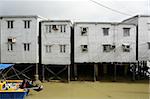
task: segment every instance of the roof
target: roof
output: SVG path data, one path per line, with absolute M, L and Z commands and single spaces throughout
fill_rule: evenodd
M 71 20 L 43 20 L 40 22 L 71 22 Z
M 71 23 L 72 24 L 71 20 L 43 20 L 40 22 L 44 23 L 42 22 L 64 22 Z
M 116 22 L 76 22 L 73 24 L 104 24 L 117 25 L 121 24 L 124 25 L 134 25 L 136 24 L 128 23 Z
M 142 17 L 150 17 L 150 15 L 137 15 L 133 16 L 129 18 L 122 21 L 123 22 L 124 22 L 131 19 Z
M 37 15 L 3 15 L 5 16 L 0 16 L 1 20 L 3 18 L 43 18 L 41 19 L 45 18 Z

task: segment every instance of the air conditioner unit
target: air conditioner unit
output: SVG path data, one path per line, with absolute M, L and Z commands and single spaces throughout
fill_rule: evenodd
M 8 42 L 11 43 L 15 43 L 16 42 L 16 38 L 8 38 Z

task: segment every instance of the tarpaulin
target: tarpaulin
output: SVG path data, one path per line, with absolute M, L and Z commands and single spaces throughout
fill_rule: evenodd
M 0 64 L 0 70 L 7 69 L 5 68 L 11 67 L 15 64 Z

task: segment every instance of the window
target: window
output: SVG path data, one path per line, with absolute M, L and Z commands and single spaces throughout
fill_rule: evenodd
M 13 27 L 13 21 L 7 21 L 8 28 L 12 29 Z
M 45 26 L 46 28 L 46 33 L 50 33 L 51 31 L 51 25 L 47 25 Z
M 13 46 L 15 45 L 12 43 L 8 43 L 8 51 L 13 51 Z
M 51 33 L 51 25 L 45 25 L 46 29 L 46 33 Z
M 60 28 L 61 32 L 64 30 L 61 29 L 63 29 L 62 25 L 60 26 L 61 30 Z
M 58 31 L 58 29 L 56 25 L 52 25 L 52 29 L 56 31 L 57 29 Z
M 88 45 L 81 45 L 81 51 L 84 52 L 88 52 Z
M 66 45 L 60 45 L 60 51 L 61 53 L 65 53 L 66 51 Z
M 24 51 L 29 51 L 30 49 L 30 43 L 24 43 Z
M 30 20 L 25 20 L 24 23 L 24 28 L 27 28 L 25 29 L 30 28 Z
M 111 45 L 109 44 L 105 44 L 107 45 L 103 45 L 103 52 L 110 52 L 111 50 Z
M 51 49 L 52 45 L 46 45 L 46 52 L 49 53 L 51 52 Z
M 82 27 L 81 30 L 81 35 L 83 36 L 87 36 L 87 29 L 89 28 L 85 27 Z
M 109 52 L 113 50 L 115 51 L 115 47 L 117 47 L 113 44 L 114 45 L 110 44 L 104 44 L 103 47 L 103 52 Z
M 150 32 L 150 23 L 147 23 L 148 29 Z
M 104 36 L 108 36 L 109 34 L 109 28 L 103 28 L 103 34 Z
M 10 37 L 8 39 L 8 43 L 16 43 L 16 38 Z
M 130 36 L 130 28 L 123 28 L 123 35 L 124 37 L 129 36 Z
M 130 52 L 130 45 L 126 44 L 128 45 L 123 44 L 123 46 L 122 44 L 123 52 Z
M 148 42 L 148 49 L 150 49 L 150 42 Z
M 64 25 L 64 32 L 66 32 L 66 25 Z
M 62 32 L 66 32 L 66 25 L 61 25 L 60 28 L 61 33 Z

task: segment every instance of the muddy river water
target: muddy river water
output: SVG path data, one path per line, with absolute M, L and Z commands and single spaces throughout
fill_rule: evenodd
M 26 97 L 26 99 L 150 99 L 150 95 L 149 84 L 148 82 L 145 83 L 129 82 L 92 82 L 81 81 L 83 82 L 77 81 L 73 81 L 69 83 L 53 82 L 51 82 L 43 83 L 44 88 L 45 89 L 39 92 L 31 91 L 29 95 L 29 96 Z

